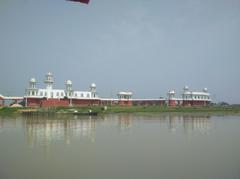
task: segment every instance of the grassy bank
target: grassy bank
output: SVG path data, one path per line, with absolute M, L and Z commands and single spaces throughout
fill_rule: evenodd
M 23 108 L 17 108 L 3 107 L 4 108 L 0 108 L 0 115 L 12 115 L 20 113 L 18 111 Z
M 99 106 L 88 106 L 84 107 L 67 107 L 45 108 L 35 108 L 34 111 L 41 113 L 65 113 L 74 112 L 74 111 L 86 113 L 90 110 L 94 112 L 96 112 L 100 114 L 119 113 L 160 113 L 164 112 L 187 113 L 193 113 L 206 112 L 211 113 L 209 112 L 217 113 L 221 112 L 222 113 L 240 113 L 240 106 L 228 106 L 224 107 L 222 106 L 200 107 L 177 107 L 155 106 L 136 106 L 128 107 L 112 106 L 108 106 L 105 110 L 103 107 Z M 0 115 L 16 115 L 20 114 L 24 110 L 34 110 L 30 108 L 13 108 L 5 107 L 0 109 Z
M 163 112 L 174 112 L 178 113 L 181 112 L 189 113 L 204 112 L 225 112 L 240 113 L 240 106 L 238 107 L 230 107 L 232 106 L 226 107 L 168 107 L 150 106 L 145 107 L 143 106 L 134 106 L 132 107 L 108 107 L 108 111 L 107 109 L 106 113 L 143 113 L 150 112 L 154 113 Z

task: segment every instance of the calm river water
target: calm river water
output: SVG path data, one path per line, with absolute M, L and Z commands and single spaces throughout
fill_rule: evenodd
M 73 116 L 43 117 L 28 118 L 26 117 L 0 117 L 0 179 L 103 179 L 240 179 L 240 116 L 228 115 L 219 116 L 204 114 L 114 114 L 105 116 L 91 117 L 87 116 L 83 117 Z

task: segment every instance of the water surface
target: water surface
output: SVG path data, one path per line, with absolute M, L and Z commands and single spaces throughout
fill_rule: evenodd
M 206 179 L 240 179 L 240 116 L 229 115 L 225 116 L 217 116 L 205 114 L 114 114 L 105 116 L 91 117 L 87 116 L 83 117 L 73 116 L 41 117 L 0 117 L 0 179 L 64 179 L 68 178 L 91 179 Z

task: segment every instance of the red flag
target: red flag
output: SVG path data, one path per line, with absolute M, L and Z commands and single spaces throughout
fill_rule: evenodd
M 88 4 L 90 0 L 69 0 L 67 1 L 71 1 L 78 2 Z

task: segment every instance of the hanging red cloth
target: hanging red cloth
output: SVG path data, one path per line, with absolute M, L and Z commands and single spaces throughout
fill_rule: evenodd
M 69 0 L 67 1 L 71 1 L 78 2 L 88 4 L 90 0 Z

